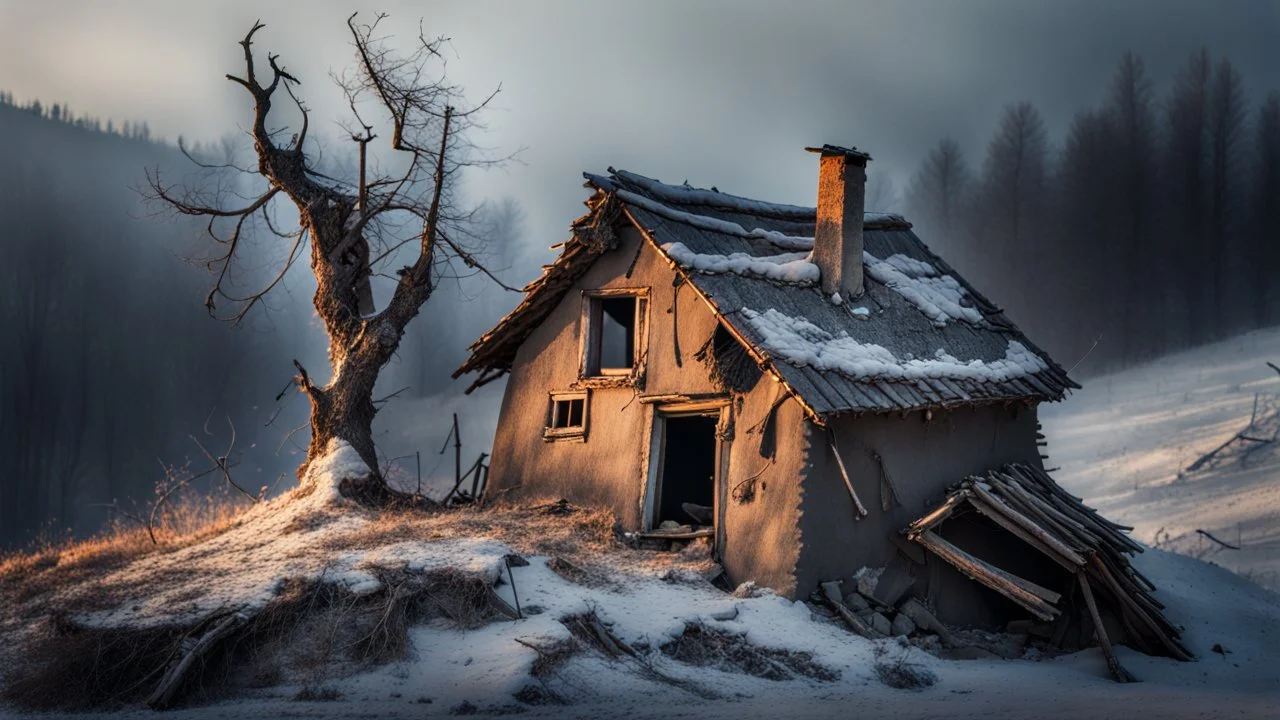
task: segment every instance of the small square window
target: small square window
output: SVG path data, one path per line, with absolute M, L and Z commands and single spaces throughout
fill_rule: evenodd
M 544 437 L 550 439 L 566 437 L 584 437 L 586 432 L 587 410 L 587 395 L 583 393 L 553 393 L 551 397 Z

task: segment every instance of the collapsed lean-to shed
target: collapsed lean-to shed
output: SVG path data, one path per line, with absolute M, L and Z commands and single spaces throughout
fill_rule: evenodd
M 473 345 L 471 358 L 455 373 L 479 372 L 473 388 L 509 373 L 492 459 L 490 494 L 550 495 L 613 508 L 624 528 L 639 535 L 707 536 L 733 582 L 754 580 L 790 596 L 806 596 L 825 581 L 849 577 L 861 567 L 887 567 L 903 597 L 918 597 L 946 623 L 994 628 L 1016 619 L 1039 620 L 1061 644 L 1101 623 L 1111 637 L 1151 652 L 1185 657 L 1146 582 L 1126 563 L 1125 554 L 1141 549 L 1043 475 L 1035 410 L 1038 402 L 1060 400 L 1076 384 L 993 305 L 920 241 L 904 218 L 863 210 L 866 154 L 828 145 L 814 150 L 820 157 L 818 208 L 759 202 L 710 189 L 671 185 L 623 171 L 586 175 L 590 209 L 516 308 Z

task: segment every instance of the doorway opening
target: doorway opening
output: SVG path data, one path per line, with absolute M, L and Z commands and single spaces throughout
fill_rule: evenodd
M 652 523 L 653 529 L 663 529 L 664 522 L 669 530 L 673 523 L 678 526 L 691 526 L 694 530 L 714 528 L 715 522 L 715 501 L 718 439 L 717 434 L 718 415 L 667 416 L 663 421 L 663 435 L 661 464 L 658 478 Z

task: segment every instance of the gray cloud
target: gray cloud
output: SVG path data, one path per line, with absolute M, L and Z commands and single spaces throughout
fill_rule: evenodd
M 1201 44 L 1237 63 L 1254 98 L 1280 86 L 1280 2 L 1209 3 L 1178 0 L 1050 2 L 729 2 L 697 2 L 386 2 L 394 32 L 411 38 L 423 16 L 427 31 L 455 38 L 450 73 L 477 95 L 503 83 L 485 143 L 504 148 L 525 147 L 521 163 L 474 180 L 476 195 L 513 195 L 527 209 L 529 230 L 539 246 L 560 240 L 582 199 L 577 172 L 613 164 L 672 180 L 711 184 L 740 193 L 805 203 L 813 193 L 813 166 L 800 146 L 823 141 L 857 144 L 877 158 L 873 166 L 902 185 L 932 143 L 950 133 L 977 165 L 1003 105 L 1025 98 L 1043 110 L 1052 136 L 1060 137 L 1074 111 L 1099 100 L 1120 53 L 1129 48 L 1143 56 L 1161 93 L 1174 67 Z M 303 80 L 307 99 L 320 119 L 340 117 L 338 97 L 325 75 L 349 63 L 343 20 L 354 6 L 339 2 L 134 2 L 126 5 L 79 0 L 37 3 L 4 0 L 0 28 L 0 85 L 24 96 L 69 101 L 74 109 L 119 119 L 146 119 L 160 135 L 215 139 L 244 122 L 246 101 L 221 75 L 238 69 L 238 38 L 259 15 L 267 25 L 258 48 L 278 53 Z

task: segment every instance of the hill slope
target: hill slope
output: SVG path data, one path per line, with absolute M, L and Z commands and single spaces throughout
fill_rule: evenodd
M 1212 461 L 1192 469 L 1197 460 L 1248 427 L 1257 395 L 1259 421 L 1248 435 L 1263 440 L 1273 438 L 1280 425 L 1276 397 L 1280 392 L 1280 375 L 1265 364 L 1280 361 L 1280 329 L 1268 329 L 1177 354 L 1124 371 L 1083 381 L 1084 388 L 1059 405 L 1042 407 L 1041 415 L 1048 441 L 1048 465 L 1062 468 L 1053 474 L 1060 483 L 1113 520 L 1134 526 L 1133 535 L 1140 541 L 1206 559 L 1247 576 L 1266 587 L 1280 590 L 1280 442 L 1238 441 L 1223 449 Z M 1230 550 L 1195 532 L 1200 529 L 1242 549 Z

